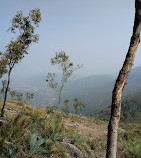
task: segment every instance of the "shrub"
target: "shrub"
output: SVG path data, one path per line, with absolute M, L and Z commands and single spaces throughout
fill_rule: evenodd
M 48 105 L 46 108 L 46 113 L 49 114 L 54 112 L 54 106 L 52 106 Z

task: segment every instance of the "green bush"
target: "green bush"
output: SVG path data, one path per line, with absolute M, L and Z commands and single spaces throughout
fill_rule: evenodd
M 46 113 L 49 114 L 54 112 L 54 108 L 56 107 L 48 105 L 46 108 Z

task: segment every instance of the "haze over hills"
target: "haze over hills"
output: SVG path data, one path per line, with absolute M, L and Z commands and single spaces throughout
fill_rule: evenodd
M 137 67 L 133 69 L 132 70 L 127 82 L 127 86 L 125 86 L 124 93 L 124 94 L 128 95 L 126 94 L 133 94 L 141 92 L 141 66 Z
M 116 78 L 111 75 L 94 75 L 96 76 L 91 76 L 81 79 L 74 81 L 66 86 L 64 93 L 65 93 L 64 96 L 69 98 L 71 97 L 72 98 L 77 97 L 85 103 L 87 104 L 87 108 L 83 114 L 90 115 L 94 113 L 98 110 L 104 107 L 110 106 L 111 102 L 112 95 L 112 91 L 114 87 L 114 85 Z M 128 83 L 126 87 L 125 88 L 123 95 L 124 96 L 131 94 L 135 94 L 141 92 L 141 66 L 139 67 L 137 67 L 132 70 L 128 80 L 127 83 Z
M 109 101 L 111 97 L 112 88 L 114 84 L 114 79 L 112 75 L 93 75 L 95 76 L 91 76 L 74 81 L 73 81 L 66 86 L 63 95 L 64 93 L 64 98 L 72 98 L 70 99 L 78 98 L 86 104 L 87 104 L 87 107 L 84 113 L 86 115 L 92 114 L 91 113 L 91 112 L 96 110 L 100 108 L 101 107 L 105 106 L 109 104 Z
M 111 102 L 112 92 L 114 85 L 116 77 L 117 76 L 111 75 L 92 75 L 94 76 L 90 76 L 75 80 L 70 81 L 65 85 L 64 90 L 62 94 L 62 103 L 67 97 L 72 102 L 74 98 L 77 98 L 87 105 L 87 107 L 83 113 L 83 114 L 88 115 L 90 115 L 96 112 L 100 109 L 104 107 L 110 106 Z M 34 92 L 35 94 L 34 102 L 32 104 L 35 106 L 46 106 L 49 104 L 54 106 L 57 102 L 57 91 L 48 88 L 46 82 L 45 83 L 46 77 L 46 75 L 36 75 L 38 76 L 33 76 L 30 78 L 28 78 L 24 76 L 16 76 L 12 77 L 11 84 L 11 90 L 23 91 L 24 92 L 28 91 L 30 92 Z M 124 91 L 123 96 L 125 96 L 129 94 L 135 94 L 141 92 L 141 66 L 137 67 L 132 70 L 127 83 L 128 83 Z

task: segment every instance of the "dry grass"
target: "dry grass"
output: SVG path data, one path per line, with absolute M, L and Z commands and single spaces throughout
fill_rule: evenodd
M 71 135 L 74 135 L 77 145 L 77 142 L 79 147 L 79 142 L 81 143 L 82 140 L 82 146 L 84 145 L 85 150 L 87 150 L 87 145 L 91 147 L 90 148 L 93 154 L 93 156 L 89 156 L 89 158 L 103 158 L 105 157 L 106 149 L 107 129 L 108 122 L 99 120 L 91 117 L 87 117 L 70 114 L 67 115 L 58 111 L 49 114 L 47 113 L 45 108 L 32 107 L 24 102 L 15 101 L 15 100 L 13 101 L 8 101 L 6 105 L 5 114 L 5 118 L 7 118 L 11 120 L 16 117 L 17 113 L 18 115 L 25 116 L 27 120 L 29 116 L 30 117 L 32 118 L 32 122 L 34 120 L 36 121 L 39 117 L 39 119 L 50 120 L 55 116 L 53 115 L 57 115 L 62 119 L 59 119 L 59 123 L 63 124 L 66 129 L 71 132 Z M 138 138 L 140 138 L 138 133 L 140 133 L 141 132 L 141 128 L 139 129 L 138 130 L 139 125 L 134 125 L 134 130 L 129 128 L 128 125 L 121 124 L 121 131 L 119 135 L 118 142 L 118 153 L 117 158 L 122 158 L 126 157 L 130 158 L 134 158 L 134 151 L 139 151 L 132 145 L 136 143 Z M 134 136 L 135 132 L 136 134 L 137 139 L 133 139 L 133 142 L 131 142 L 132 138 L 129 137 Z M 35 155 L 33 156 L 36 157 L 45 157 L 42 155 L 43 156 Z M 73 139 L 68 136 L 67 140 L 71 139 Z M 2 105 L 2 102 L 0 102 L 0 109 Z M 45 132 L 41 130 L 42 135 Z M 75 135 L 75 133 L 79 133 L 76 136 Z M 86 144 L 85 141 L 85 137 L 86 139 Z M 40 131 L 40 127 L 39 130 L 37 131 Z M 129 126 L 132 127 L 132 125 Z
M 77 129 L 79 131 L 80 135 L 84 136 L 90 139 L 93 138 L 102 138 L 106 137 L 107 133 L 107 123 L 106 123 L 102 121 L 101 120 L 101 124 L 98 124 L 94 122 L 88 118 L 83 116 L 82 118 L 78 117 L 80 118 L 76 119 L 75 120 L 70 117 L 68 120 L 68 118 L 63 120 L 64 123 L 66 127 L 72 128 L 71 124 L 72 125 L 78 124 Z

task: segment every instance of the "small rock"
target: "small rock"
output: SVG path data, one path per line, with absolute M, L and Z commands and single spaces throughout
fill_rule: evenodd
M 79 127 L 79 123 L 74 123 L 72 124 L 67 125 L 70 127 Z

